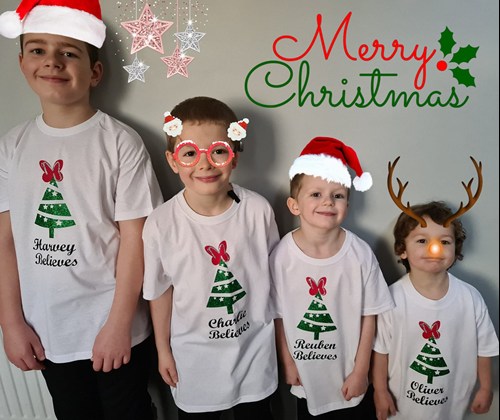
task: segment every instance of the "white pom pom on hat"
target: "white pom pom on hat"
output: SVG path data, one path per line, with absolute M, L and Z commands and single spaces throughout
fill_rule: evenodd
M 339 140 L 329 137 L 316 137 L 311 140 L 302 151 L 300 155 L 293 163 L 289 171 L 289 176 L 291 180 L 296 174 L 304 174 L 322 178 L 329 182 L 336 182 L 350 188 L 352 183 L 357 191 L 365 191 L 372 187 L 373 181 L 369 172 L 363 172 L 357 155 L 354 149 L 346 145 Z M 356 174 L 355 178 L 351 182 L 351 176 L 347 167 L 350 167 Z
M 45 33 L 64 36 L 83 41 L 100 48 L 104 42 L 106 34 L 106 27 L 102 20 L 101 8 L 98 0 L 22 0 L 16 11 L 8 11 L 0 15 L 0 34 L 8 38 L 14 38 L 27 33 Z

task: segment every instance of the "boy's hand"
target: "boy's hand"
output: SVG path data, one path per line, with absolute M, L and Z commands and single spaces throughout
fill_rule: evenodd
M 368 379 L 366 375 L 359 374 L 353 371 L 346 379 L 341 389 L 344 397 L 346 401 L 349 401 L 351 398 L 359 396 L 365 393 L 368 387 Z
M 93 367 L 94 371 L 98 371 L 109 372 L 114 369 L 119 369 L 123 364 L 127 364 L 130 360 L 131 354 L 131 341 L 130 332 L 123 329 L 110 327 L 106 323 L 97 336 L 93 347 L 91 360 L 93 363 Z
M 377 420 L 387 420 L 388 417 L 396 415 L 397 409 L 393 398 L 389 391 L 386 389 L 383 391 L 379 391 L 375 390 L 374 395 L 374 401 L 376 410 L 376 414 Z
M 288 385 L 296 385 L 294 386 L 302 385 L 298 371 L 298 370 L 295 363 L 293 359 L 291 359 L 285 363 L 282 364 L 284 372 L 283 371 L 285 380 Z
M 44 349 L 39 338 L 32 328 L 24 322 L 16 327 L 10 326 L 3 330 L 3 337 L 5 352 L 10 362 L 23 371 L 37 370 L 41 370 L 45 368 L 42 362 L 46 359 Z
M 158 354 L 158 366 L 159 372 L 164 382 L 170 386 L 175 388 L 178 381 L 178 376 L 176 368 L 176 364 L 173 355 L 171 351 L 164 351 Z
M 493 394 L 491 390 L 480 388 L 476 393 L 470 407 L 471 412 L 478 414 L 483 414 L 488 412 L 492 403 L 493 398 Z

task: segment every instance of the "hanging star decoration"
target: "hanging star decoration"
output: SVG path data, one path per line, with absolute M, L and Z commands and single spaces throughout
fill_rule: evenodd
M 168 68 L 167 73 L 167 79 L 176 74 L 179 74 L 187 78 L 188 75 L 187 67 L 195 57 L 191 57 L 184 55 L 180 50 L 178 45 L 171 56 L 162 57 L 161 60 L 166 64 Z
M 144 48 L 148 47 L 163 54 L 164 52 L 163 47 L 162 36 L 173 24 L 173 22 L 159 20 L 152 12 L 148 4 L 146 4 L 138 20 L 123 22 L 120 24 L 132 35 L 133 39 L 131 50 L 131 55 Z
M 180 47 L 181 52 L 188 51 L 186 50 L 191 49 L 195 51 L 200 52 L 200 48 L 199 44 L 200 40 L 204 37 L 206 33 L 198 32 L 194 30 L 192 21 L 190 19 L 184 32 L 178 32 L 174 34 L 181 43 L 181 49 Z
M 124 66 L 122 67 L 127 71 L 128 75 L 128 83 L 129 83 L 135 80 L 139 80 L 145 83 L 145 73 L 150 67 L 138 59 L 137 55 L 132 64 Z

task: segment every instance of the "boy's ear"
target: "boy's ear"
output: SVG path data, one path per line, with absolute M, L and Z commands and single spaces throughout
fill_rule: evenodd
M 103 75 L 103 64 L 99 61 L 97 61 L 94 65 L 92 69 L 91 83 L 91 87 L 96 87 L 102 79 Z
M 169 165 L 174 173 L 178 174 L 179 172 L 177 165 L 174 158 L 173 157 L 173 153 L 167 150 L 165 153 L 166 159 Z
M 293 215 L 298 216 L 300 215 L 300 211 L 298 207 L 297 200 L 292 197 L 288 197 L 287 201 L 287 205 L 289 209 L 289 210 Z
M 231 161 L 231 165 L 232 169 L 235 169 L 237 166 L 239 154 L 238 152 L 235 152 L 233 160 Z

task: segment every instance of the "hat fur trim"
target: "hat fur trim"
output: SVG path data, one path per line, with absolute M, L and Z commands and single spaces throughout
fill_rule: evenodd
M 302 174 L 319 177 L 329 182 L 336 182 L 350 189 L 351 185 L 351 177 L 345 164 L 341 160 L 326 154 L 320 154 L 318 155 L 302 155 L 295 159 L 289 171 L 289 176 L 291 180 L 295 175 Z
M 106 34 L 106 28 L 102 20 L 91 14 L 84 11 L 62 6 L 45 6 L 39 5 L 32 10 L 24 19 L 22 33 L 45 33 L 64 36 L 86 42 L 100 49 L 104 42 Z

